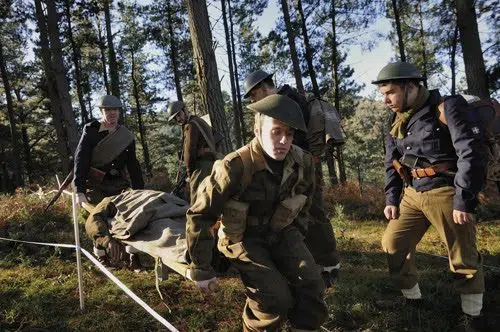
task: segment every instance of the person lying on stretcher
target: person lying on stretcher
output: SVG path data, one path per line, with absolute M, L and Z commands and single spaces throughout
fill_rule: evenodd
M 94 253 L 102 264 L 109 267 L 123 267 L 128 257 L 128 267 L 134 270 L 141 270 L 141 265 L 138 254 L 142 251 L 154 257 L 160 257 L 167 266 L 169 261 L 186 264 L 190 263 L 185 236 L 185 227 L 186 219 L 185 214 L 189 206 L 187 202 L 175 196 L 160 191 L 148 190 L 130 190 L 115 196 L 111 196 L 104 199 L 96 206 L 89 209 L 90 214 L 86 221 L 85 229 L 88 236 L 94 241 Z M 213 261 L 214 268 L 219 272 L 224 272 L 229 268 L 229 264 L 224 260 L 222 255 L 217 252 Z

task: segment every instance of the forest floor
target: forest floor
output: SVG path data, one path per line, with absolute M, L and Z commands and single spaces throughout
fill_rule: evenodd
M 75 255 L 72 249 L 58 249 L 22 244 L 14 244 L 0 241 L 0 331 L 157 331 L 166 329 L 124 293 L 84 257 L 83 270 L 85 309 L 80 311 Z M 453 287 L 453 277 L 449 272 L 447 260 L 437 256 L 446 255 L 446 250 L 435 230 L 431 228 L 417 248 L 417 262 L 420 278 L 420 287 L 424 296 L 424 307 L 418 310 L 407 306 L 397 306 L 391 309 L 378 308 L 376 301 L 400 297 L 399 292 L 394 289 L 387 273 L 386 262 L 379 243 L 386 224 L 381 221 L 344 221 L 341 231 L 337 232 L 338 247 L 342 261 L 341 273 L 333 288 L 328 291 L 325 298 L 329 308 L 329 317 L 322 327 L 323 331 L 452 331 L 460 316 L 460 300 Z M 152 262 L 146 260 L 147 269 L 139 273 L 123 269 L 112 272 L 136 294 L 180 331 L 241 331 L 241 314 L 245 297 L 245 291 L 237 275 L 220 276 L 221 291 L 209 297 L 195 288 L 194 284 L 173 273 L 159 285 L 164 298 L 162 302 L 155 288 L 155 275 Z M 69 207 L 63 203 L 57 203 L 50 218 L 44 217 L 39 211 L 43 204 L 36 203 L 36 197 L 16 199 L 0 198 L 0 237 L 47 242 L 72 243 L 73 231 L 69 216 Z M 486 289 L 483 313 L 491 327 L 500 326 L 500 224 L 497 220 L 479 223 L 477 227 L 477 242 L 485 264 Z M 91 252 L 91 242 L 82 236 L 82 246 Z M 83 235 L 83 218 L 80 229 Z

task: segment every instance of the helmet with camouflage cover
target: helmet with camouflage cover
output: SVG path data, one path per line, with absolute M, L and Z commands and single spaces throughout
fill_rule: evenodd
M 291 128 L 307 132 L 307 130 L 301 109 L 299 105 L 289 97 L 276 94 L 268 96 L 257 102 L 251 104 L 246 106 L 251 110 L 276 119 L 286 124 Z
M 268 78 L 272 77 L 273 75 L 266 72 L 262 70 L 258 70 L 249 74 L 245 80 L 244 83 L 245 92 L 244 97 L 245 99 L 249 97 L 250 96 L 250 92 L 260 83 Z
M 174 102 L 169 104 L 167 108 L 168 123 L 169 122 L 170 122 L 174 119 L 177 114 L 185 108 L 185 104 L 181 101 L 176 101 Z
M 121 102 L 116 96 L 110 95 L 105 95 L 100 98 L 100 99 L 98 107 L 101 108 L 122 108 L 123 106 Z
M 413 64 L 405 62 L 395 62 L 387 65 L 382 68 L 379 73 L 376 80 L 372 81 L 372 84 L 378 84 L 390 81 L 399 80 L 423 80 L 421 73 L 419 71 Z

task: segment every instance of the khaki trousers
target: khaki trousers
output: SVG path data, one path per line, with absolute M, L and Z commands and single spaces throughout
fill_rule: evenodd
M 323 299 L 324 291 L 324 283 L 321 277 L 319 268 L 304 243 L 302 235 L 295 226 L 289 226 L 277 234 L 269 234 L 258 237 L 248 237 L 235 244 L 223 245 L 219 240 L 219 250 L 230 259 L 239 272 L 246 289 L 247 298 L 243 313 L 243 331 L 274 331 L 278 330 L 282 322 L 288 318 L 293 328 L 312 330 L 319 329 L 321 325 L 327 318 L 327 308 Z
M 336 241 L 333 229 L 324 207 L 323 184 L 322 172 L 321 167 L 321 163 L 315 163 L 315 177 L 316 185 L 312 203 L 309 211 L 310 217 L 307 234 L 305 240 L 307 246 L 314 258 L 317 264 L 324 266 L 336 266 L 339 262 L 336 247 Z
M 201 158 L 196 161 L 195 166 L 195 170 L 193 170 L 189 180 L 189 188 L 190 188 L 188 201 L 190 201 L 191 205 L 194 203 L 196 196 L 196 192 L 200 184 L 203 180 L 206 177 L 211 174 L 212 167 L 215 161 L 210 159 L 205 158 Z
M 425 192 L 417 192 L 411 187 L 406 187 L 400 207 L 400 215 L 398 219 L 389 222 L 382 239 L 382 246 L 387 255 L 389 271 L 399 289 L 411 289 L 417 282 L 417 273 L 415 265 L 415 248 L 431 224 L 434 226 L 448 250 L 449 266 L 451 271 L 455 276 L 455 286 L 460 294 L 475 294 L 484 292 L 484 277 L 482 267 L 482 260 L 476 246 L 476 232 L 474 223 L 468 223 L 464 225 L 454 224 L 453 219 L 453 199 L 456 188 L 448 186 L 430 190 Z

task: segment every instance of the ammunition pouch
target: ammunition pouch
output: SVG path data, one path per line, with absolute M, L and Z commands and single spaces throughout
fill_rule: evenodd
M 306 203 L 307 196 L 300 194 L 291 197 L 280 202 L 275 211 L 271 219 L 270 218 L 269 226 L 272 231 L 276 232 L 280 231 L 293 222 Z
M 399 161 L 399 160 L 396 159 L 392 161 L 393 166 L 398 174 L 404 182 L 407 185 L 411 184 L 412 179 L 408 168 L 402 165 Z
M 246 225 L 249 206 L 249 204 L 247 203 L 232 199 L 230 199 L 225 205 L 223 212 L 223 222 L 222 222 L 218 232 L 218 235 L 221 242 L 225 242 L 229 241 L 233 243 L 240 242 L 246 229 Z

